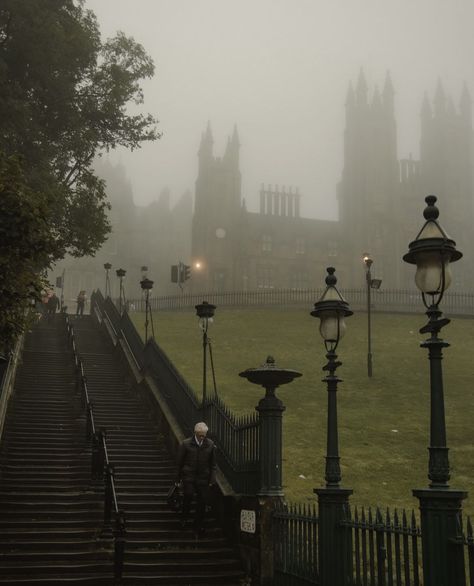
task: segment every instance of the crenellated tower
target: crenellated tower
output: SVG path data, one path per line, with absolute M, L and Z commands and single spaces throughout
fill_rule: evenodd
M 346 99 L 346 125 L 344 139 L 344 166 L 341 181 L 338 186 L 339 217 L 342 224 L 342 231 L 346 240 L 343 244 L 351 257 L 348 262 L 352 268 L 351 281 L 357 285 L 362 285 L 364 277 L 362 259 L 364 252 L 368 252 L 378 257 L 380 266 L 385 268 L 383 277 L 390 280 L 396 277 L 396 269 L 391 255 L 387 252 L 385 236 L 387 225 L 393 221 L 398 192 L 399 168 L 397 157 L 397 133 L 394 109 L 394 89 L 388 72 L 381 92 L 376 86 L 370 99 L 367 82 L 361 70 L 355 89 L 350 83 Z
M 208 123 L 206 131 L 203 133 L 198 153 L 198 175 L 195 186 L 195 203 L 192 230 L 192 259 L 194 263 L 199 262 L 201 266 L 200 271 L 193 270 L 193 286 L 201 290 L 211 289 L 216 290 L 232 289 L 235 282 L 240 243 L 239 236 L 239 226 L 242 210 L 241 187 L 241 175 L 239 165 L 240 142 L 236 125 L 228 140 L 223 157 L 214 157 L 213 152 L 213 138 L 210 123 Z

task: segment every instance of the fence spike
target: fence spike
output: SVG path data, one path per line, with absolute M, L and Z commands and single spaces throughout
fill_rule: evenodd
M 397 529 L 398 528 L 400 527 L 399 520 L 398 512 L 396 508 L 395 507 L 394 516 L 394 525 Z
M 376 523 L 379 524 L 383 525 L 383 518 L 379 507 L 377 505 L 376 511 L 376 515 L 375 520 L 376 518 Z
M 369 507 L 368 512 L 368 517 L 369 525 L 372 526 L 373 524 L 372 510 L 371 507 Z
M 359 521 L 359 514 L 357 506 L 355 508 L 354 515 L 354 519 L 356 523 Z
M 402 525 L 405 532 L 408 527 L 408 525 L 406 513 L 405 509 L 403 509 L 402 521 Z
M 471 538 L 472 540 L 473 534 L 473 528 L 471 522 L 470 516 L 468 516 L 467 519 L 467 530 L 468 538 Z
M 391 521 L 389 508 L 387 506 L 386 513 L 386 525 L 389 529 L 391 526 Z

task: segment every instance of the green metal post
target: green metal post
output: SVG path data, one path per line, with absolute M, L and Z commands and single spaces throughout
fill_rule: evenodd
M 430 365 L 430 392 L 431 398 L 430 423 L 429 470 L 430 487 L 426 489 L 417 489 L 412 492 L 420 500 L 423 559 L 423 569 L 424 583 L 430 586 L 465 586 L 465 565 L 463 547 L 458 545 L 458 529 L 462 524 L 462 502 L 467 496 L 467 491 L 449 489 L 450 471 L 446 433 L 442 364 L 442 349 L 450 345 L 438 337 L 440 329 L 449 323 L 449 319 L 441 319 L 441 312 L 435 304 L 426 310 L 429 320 L 427 325 L 420 329 L 420 333 L 430 333 L 431 337 L 420 345 L 428 349 Z
M 350 529 L 346 528 L 343 523 L 349 504 L 349 497 L 353 493 L 352 489 L 340 488 L 341 476 L 338 447 L 337 404 L 337 384 L 342 381 L 335 375 L 335 371 L 340 364 L 334 351 L 329 351 L 326 356 L 329 363 L 323 368 L 330 373 L 322 380 L 327 383 L 328 397 L 327 440 L 326 471 L 325 470 L 326 487 L 313 490 L 318 495 L 319 513 L 318 526 L 319 586 L 346 586 L 352 583 L 352 550 Z

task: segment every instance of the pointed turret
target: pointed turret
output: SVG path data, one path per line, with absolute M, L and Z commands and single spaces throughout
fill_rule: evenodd
M 387 111 L 393 112 L 394 108 L 394 99 L 395 93 L 391 78 L 390 72 L 387 70 L 383 91 L 383 103 Z
M 372 101 L 372 108 L 374 112 L 378 112 L 380 111 L 382 106 L 382 102 L 380 92 L 377 85 L 375 88 Z
M 345 105 L 346 109 L 351 109 L 354 107 L 355 103 L 355 95 L 353 87 L 352 82 L 349 82 L 349 86 L 347 91 Z
M 464 83 L 459 105 L 460 109 L 461 116 L 467 120 L 471 120 L 472 116 L 472 100 L 468 89 L 466 83 Z
M 226 149 L 226 155 L 228 153 L 229 161 L 238 168 L 239 162 L 239 154 L 240 144 L 239 137 L 236 124 L 234 126 L 233 133 L 231 138 L 228 144 L 228 151 Z
M 431 120 L 432 116 L 432 110 L 431 105 L 426 92 L 425 91 L 422 104 L 420 114 L 422 121 L 426 121 Z
M 201 141 L 198 153 L 199 157 L 201 161 L 208 160 L 212 159 L 213 145 L 213 139 L 210 121 L 208 121 L 207 127 L 205 133 L 202 134 Z
M 445 113 L 446 105 L 446 98 L 443 86 L 441 81 L 439 78 L 437 85 L 433 102 L 434 104 L 434 110 L 435 116 L 442 115 Z
M 356 100 L 357 104 L 362 105 L 367 105 L 367 94 L 368 88 L 366 80 L 362 68 L 361 68 L 358 79 L 356 90 Z

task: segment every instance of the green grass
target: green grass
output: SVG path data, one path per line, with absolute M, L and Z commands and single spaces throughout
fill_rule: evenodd
M 418 347 L 423 336 L 417 332 L 427 320 L 421 312 L 416 315 L 373 315 L 372 342 L 374 371 L 372 380 L 367 377 L 367 316 L 363 313 L 347 319 L 347 332 L 338 349 L 339 358 L 343 363 L 337 372 L 343 380 L 338 393 L 339 439 L 343 485 L 354 489 L 353 504 L 417 508 L 417 503 L 410 490 L 428 486 L 427 469 L 429 434 L 429 364 L 426 350 Z M 323 382 L 324 348 L 318 329 L 319 322 L 302 309 L 250 309 L 234 310 L 218 308 L 213 326 L 209 333 L 212 343 L 219 394 L 235 413 L 251 413 L 264 391 L 237 375 L 240 371 L 261 365 L 271 353 L 279 366 L 300 371 L 304 376 L 276 391 L 286 406 L 283 423 L 284 431 L 283 483 L 287 499 L 294 501 L 314 501 L 313 488 L 324 485 L 324 462 L 326 435 L 327 391 Z M 450 448 L 451 487 L 469 490 L 474 495 L 474 400 L 473 395 L 474 321 L 454 318 L 442 333 L 452 346 L 445 350 L 443 363 L 448 444 Z M 194 389 L 200 389 L 202 382 L 202 356 L 201 335 L 194 312 L 159 312 L 153 315 L 157 340 Z M 144 315 L 135 313 L 132 318 L 142 332 Z M 474 512 L 469 500 L 464 504 L 467 512 Z

